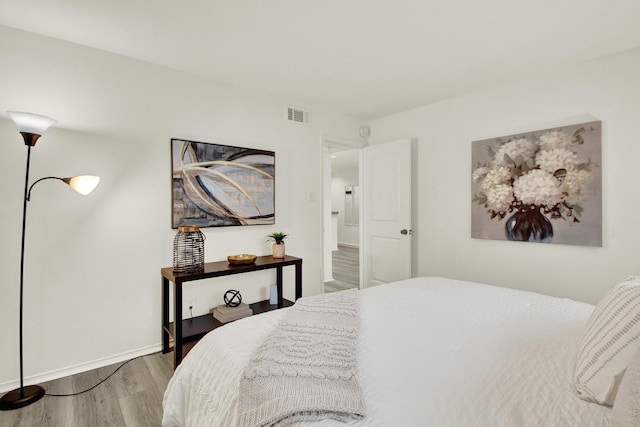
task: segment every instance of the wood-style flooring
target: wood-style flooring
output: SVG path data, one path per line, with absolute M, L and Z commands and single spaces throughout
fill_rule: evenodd
M 325 282 L 325 292 L 332 292 L 360 287 L 359 286 L 359 248 L 342 245 L 338 245 L 338 250 L 332 252 L 332 270 L 334 281 L 329 282 Z
M 169 380 L 173 374 L 173 353 L 163 354 L 160 352 L 131 360 L 110 378 L 89 392 L 71 397 L 57 397 L 45 395 L 42 399 L 26 407 L 14 410 L 0 412 L 0 427 L 33 427 L 37 426 L 68 427 L 156 427 L 161 425 L 163 395 Z M 68 394 L 84 390 L 96 384 L 116 370 L 121 363 L 40 384 L 45 387 L 47 393 L 58 394 Z

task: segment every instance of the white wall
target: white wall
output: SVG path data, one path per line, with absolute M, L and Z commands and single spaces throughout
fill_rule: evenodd
M 338 211 L 338 243 L 353 246 L 359 246 L 359 225 L 345 225 L 346 214 L 345 209 L 345 186 L 359 186 L 359 169 L 354 168 L 332 172 L 331 189 L 332 187 L 332 211 Z
M 384 118 L 371 122 L 371 144 L 407 137 L 418 137 L 418 151 L 414 173 L 417 198 L 414 202 L 414 238 L 418 239 L 415 257 L 418 274 L 452 277 L 529 290 L 596 303 L 606 291 L 626 274 L 639 273 L 640 235 L 640 193 L 637 174 L 640 155 L 640 142 L 637 125 L 640 113 L 640 49 L 573 67 L 549 72 Z M 471 239 L 470 235 L 471 185 L 471 141 L 583 122 L 601 119 L 603 128 L 603 248 L 552 245 Z
M 276 225 L 206 229 L 205 261 L 217 261 L 237 253 L 270 254 L 266 236 L 275 230 L 288 232 L 287 252 L 303 258 L 303 294 L 322 293 L 321 134 L 358 140 L 359 121 L 311 107 L 311 127 L 285 122 L 285 108 L 291 100 L 268 99 L 196 77 L 90 48 L 0 27 L 0 137 L 3 149 L 0 161 L 2 243 L 0 247 L 0 330 L 4 351 L 0 363 L 0 391 L 15 387 L 19 372 L 18 347 L 19 250 L 26 149 L 13 123 L 3 113 L 7 110 L 27 111 L 55 117 L 60 123 L 41 138 L 32 151 L 31 181 L 46 175 L 65 176 L 91 173 L 102 177 L 99 187 L 86 198 L 51 180 L 36 186 L 29 207 L 27 235 L 24 326 L 25 376 L 36 382 L 160 349 L 161 293 L 160 267 L 171 266 L 174 231 L 170 226 L 171 209 L 170 142 L 171 137 L 272 150 L 276 151 Z M 275 273 L 269 271 L 193 283 L 185 286 L 185 296 L 196 296 L 196 315 L 222 302 L 224 290 L 238 288 L 248 303 L 268 297 L 268 285 L 275 282 Z M 293 270 L 285 269 L 285 297 L 293 298 Z

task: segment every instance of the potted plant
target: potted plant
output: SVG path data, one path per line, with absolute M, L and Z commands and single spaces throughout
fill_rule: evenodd
M 273 258 L 285 258 L 285 247 L 284 240 L 288 235 L 282 232 L 275 232 L 267 236 L 274 242 L 272 248 L 272 252 Z

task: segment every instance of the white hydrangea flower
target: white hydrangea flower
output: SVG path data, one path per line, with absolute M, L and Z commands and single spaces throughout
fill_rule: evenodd
M 472 174 L 472 178 L 473 182 L 478 182 L 482 180 L 487 174 L 490 170 L 488 167 L 479 167 L 474 170 Z
M 587 169 L 579 170 L 581 161 L 577 152 L 573 150 L 573 135 L 560 130 L 547 131 L 538 137 L 520 137 L 497 146 L 493 157 L 488 165 L 479 167 L 473 170 L 472 179 L 482 190 L 479 196 L 474 197 L 475 201 L 486 206 L 491 213 L 500 213 L 501 217 L 510 209 L 524 205 L 538 207 L 545 206 L 547 211 L 554 209 L 562 215 L 562 211 L 557 211 L 558 204 L 565 202 L 569 206 L 578 204 L 589 196 L 588 190 L 593 174 Z M 554 175 L 559 170 L 567 171 L 565 173 Z M 505 161 L 506 157 L 513 161 Z
M 589 195 L 588 190 L 588 186 L 591 182 L 592 176 L 591 172 L 586 170 L 577 170 L 573 171 L 569 171 L 562 182 L 562 190 L 566 193 L 565 200 L 569 204 L 573 205 L 582 201 Z
M 514 166 L 510 164 L 508 165 L 503 161 L 506 153 L 511 159 L 515 159 L 519 155 L 523 156 L 525 161 L 532 161 L 537 148 L 537 143 L 525 138 L 520 138 L 508 142 L 500 146 L 496 152 L 493 162 L 493 166 Z
M 495 186 L 498 185 L 507 183 L 511 179 L 511 174 L 509 168 L 505 167 L 499 167 L 489 171 L 486 175 L 482 184 L 482 188 L 486 191 Z
M 513 187 L 514 196 L 524 204 L 528 204 L 552 206 L 562 201 L 562 189 L 558 180 L 551 174 L 543 170 L 535 169 L 522 176 L 515 181 Z
M 509 207 L 513 200 L 513 195 L 512 186 L 505 184 L 501 184 L 495 186 L 487 191 L 487 204 L 488 208 L 492 210 L 497 212 L 501 211 L 505 212 Z
M 552 174 L 559 169 L 574 170 L 577 166 L 579 162 L 578 157 L 576 153 L 565 148 L 556 148 L 554 149 L 544 150 L 539 152 L 536 157 L 536 162 L 542 170 L 552 173 Z
M 572 142 L 572 137 L 566 133 L 562 131 L 558 130 L 554 130 L 544 134 L 539 138 L 538 143 L 541 149 L 545 150 L 557 148 L 565 148 L 569 147 Z

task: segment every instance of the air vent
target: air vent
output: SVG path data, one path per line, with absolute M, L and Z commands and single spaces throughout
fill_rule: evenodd
M 310 120 L 310 113 L 306 111 L 297 108 L 291 107 L 287 107 L 287 120 L 293 122 L 308 125 Z

